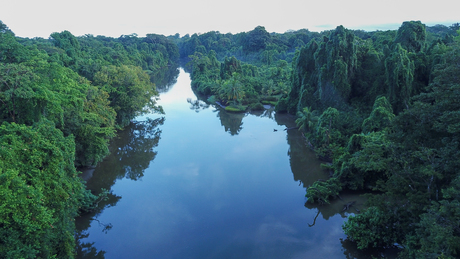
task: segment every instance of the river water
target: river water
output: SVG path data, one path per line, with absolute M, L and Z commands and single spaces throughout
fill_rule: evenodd
M 230 114 L 216 106 L 199 101 L 191 89 L 189 74 L 180 69 L 176 83 L 162 88 L 159 103 L 164 109 L 166 115 L 150 114 L 139 117 L 111 142 L 111 154 L 93 170 L 85 172 L 83 176 L 89 188 L 97 193 L 103 188 L 110 191 L 108 200 L 100 202 L 96 210 L 77 219 L 77 238 L 78 258 L 318 258 L 365 258 L 344 235 L 341 226 L 353 210 L 342 212 L 344 204 L 353 200 L 357 209 L 362 205 L 362 198 L 356 195 L 347 195 L 327 206 L 316 206 L 305 203 L 306 187 L 318 179 L 327 179 L 328 173 L 320 168 L 320 163 L 307 147 L 299 131 L 295 129 L 284 130 L 295 126 L 294 118 L 285 114 L 277 114 L 271 109 L 252 114 Z

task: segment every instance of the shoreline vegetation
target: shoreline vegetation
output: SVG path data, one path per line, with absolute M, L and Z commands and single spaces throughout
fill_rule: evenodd
M 218 105 L 230 112 L 246 112 L 263 110 L 266 105 L 274 106 L 276 111 L 296 115 L 298 129 L 332 175 L 329 179 L 316 182 L 306 190 L 307 202 L 327 205 L 344 190 L 368 191 L 368 208 L 350 217 L 343 227 L 348 241 L 356 243 L 359 249 L 401 247 L 400 258 L 455 258 L 460 252 L 460 160 L 460 78 L 460 24 L 427 26 L 419 21 L 403 22 L 398 30 L 368 32 L 360 30 L 349 30 L 341 26 L 329 31 L 311 32 L 305 29 L 283 33 L 268 33 L 262 25 L 249 32 L 223 34 L 214 31 L 202 34 L 165 36 L 152 33 L 140 38 L 135 34 L 114 38 L 89 35 L 76 37 L 67 31 L 51 34 L 50 38 L 19 38 L 0 21 L 0 197 L 2 201 L 0 212 L 0 258 L 75 258 L 75 217 L 92 209 L 108 192 L 95 196 L 87 189 L 75 168 L 94 166 L 107 156 L 109 140 L 139 114 L 150 111 L 164 113 L 155 102 L 158 92 L 153 82 L 164 81 L 163 67 L 177 67 L 181 61 L 191 76 L 192 89 L 206 103 Z

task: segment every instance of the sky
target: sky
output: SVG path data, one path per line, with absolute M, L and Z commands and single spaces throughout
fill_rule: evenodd
M 77 37 L 88 34 L 115 37 L 136 33 L 140 38 L 149 33 L 161 34 L 165 35 L 203 33 L 211 31 L 218 31 L 222 33 L 234 33 L 251 31 L 258 26 L 264 26 L 267 31 L 283 33 L 289 30 L 307 29 L 311 31 L 322 31 L 332 29 L 339 25 L 352 29 L 361 29 L 366 31 L 396 29 L 405 21 L 418 20 L 427 25 L 443 24 L 448 26 L 460 21 L 460 0 L 419 1 L 415 0 L 388 0 L 384 1 L 364 0 L 251 0 L 165 0 L 161 1 L 155 0 L 38 0 L 0 0 L 0 20 L 4 23 L 19 37 L 37 37 L 48 38 L 51 33 L 67 30 Z

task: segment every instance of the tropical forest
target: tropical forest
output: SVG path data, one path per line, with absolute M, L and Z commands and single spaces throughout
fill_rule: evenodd
M 299 258 L 289 252 L 307 246 L 299 241 L 274 252 L 266 245 L 261 253 L 260 241 L 281 231 L 302 240 L 302 231 L 280 226 L 266 216 L 263 230 L 251 241 L 223 236 L 230 219 L 245 225 L 240 228 L 249 232 L 253 224 L 242 219 L 265 217 L 264 208 L 272 206 L 273 216 L 284 207 L 274 206 L 283 196 L 283 190 L 264 195 L 265 189 L 278 188 L 267 181 L 278 178 L 269 166 L 281 157 L 296 181 L 307 178 L 314 163 L 322 176 L 295 184 L 300 210 L 318 210 L 313 225 L 310 217 L 302 219 L 309 230 L 325 225 L 331 215 L 338 215 L 337 244 L 340 255 L 328 258 L 389 258 L 385 251 L 394 251 L 393 258 L 459 258 L 460 251 L 460 24 L 427 26 L 420 21 L 405 21 L 397 30 L 375 31 L 354 30 L 339 26 L 332 30 L 315 32 L 304 29 L 282 33 L 269 32 L 262 26 L 236 34 L 214 31 L 190 35 L 129 34 L 117 38 L 90 35 L 76 36 L 68 31 L 54 32 L 47 38 L 18 38 L 8 26 L 0 21 L 0 258 L 130 258 L 97 249 L 105 242 L 88 240 L 90 224 L 103 229 L 99 235 L 116 230 L 121 226 L 103 221 L 104 212 L 128 200 L 114 184 L 128 179 L 126 190 L 143 189 L 169 206 L 151 205 L 138 196 L 130 202 L 143 204 L 135 211 L 150 211 L 159 225 L 170 230 L 150 227 L 147 232 L 159 232 L 162 238 L 170 238 L 174 223 L 181 231 L 174 247 L 163 254 L 128 252 L 135 258 L 282 258 Z M 169 112 L 167 98 L 182 80 L 181 74 L 185 74 L 192 96 L 185 102 L 192 118 L 185 118 L 170 128 L 183 130 L 170 136 L 166 124 L 174 120 L 173 111 Z M 166 194 L 146 186 L 154 172 L 175 176 L 173 184 L 156 175 L 159 187 L 166 188 L 178 184 L 181 190 Z M 176 177 L 177 170 L 148 170 L 170 158 L 175 165 L 186 156 L 191 158 L 184 166 L 187 173 Z M 193 182 L 181 182 L 199 176 L 205 166 L 213 166 L 206 187 L 195 188 Z M 232 150 L 243 150 L 245 143 L 253 158 L 244 157 L 232 160 Z M 146 241 L 140 250 L 155 242 L 158 251 L 166 245 L 142 232 Z M 109 176 L 96 185 L 92 183 L 100 167 L 105 167 Z M 213 123 L 218 120 L 226 131 L 214 138 Z M 269 146 L 275 135 L 289 151 Z M 182 156 L 181 147 L 194 139 L 199 139 Z M 358 206 L 353 200 L 345 201 L 350 192 L 364 202 Z M 233 198 L 242 208 L 223 209 Z M 340 209 L 328 216 L 323 212 L 339 203 Z M 210 213 L 202 225 L 190 226 L 205 214 Z M 172 198 L 194 206 L 170 204 L 166 200 Z M 208 110 L 210 115 L 208 124 L 199 120 Z M 180 215 L 180 220 L 168 219 L 166 212 Z M 252 132 L 250 124 L 256 118 L 262 119 Z M 82 176 L 86 170 L 95 170 L 91 179 Z M 313 227 L 321 211 L 325 220 Z M 257 171 L 258 181 L 251 179 L 250 171 Z M 200 123 L 204 126 L 193 136 L 194 127 Z M 211 198 L 216 192 L 223 196 L 217 202 Z M 225 165 L 216 165 L 217 156 L 225 161 Z M 228 221 L 214 226 L 221 216 Z M 225 247 L 220 240 L 235 240 Z M 202 189 L 208 190 L 202 197 L 195 192 Z M 241 138 L 242 144 L 233 147 L 236 138 Z M 199 240 L 202 232 L 214 233 Z M 231 168 L 232 174 L 225 174 L 222 168 Z M 137 228 L 149 226 L 143 219 Z M 276 240 L 287 240 L 285 235 L 279 234 Z M 194 167 L 199 159 L 204 159 L 200 167 Z M 209 248 L 194 242 L 210 243 Z M 252 192 L 246 192 L 246 185 L 251 185 Z M 254 141 L 266 135 L 266 141 Z M 295 148 L 305 150 L 295 154 Z M 234 236 L 243 236 L 242 230 Z

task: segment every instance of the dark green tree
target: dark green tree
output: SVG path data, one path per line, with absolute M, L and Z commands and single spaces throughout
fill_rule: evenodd
M 409 52 L 414 52 L 414 53 L 426 50 L 425 49 L 426 39 L 426 26 L 419 21 L 405 21 L 402 25 L 398 30 L 394 42 L 401 44 L 401 46 Z
M 156 105 L 155 97 L 158 95 L 155 86 L 151 83 L 148 75 L 139 67 L 122 65 L 123 66 L 107 66 L 102 68 L 95 76 L 94 83 L 99 86 L 105 91 L 109 93 L 109 99 L 111 107 L 114 109 L 117 115 L 117 123 L 122 126 L 126 126 L 137 114 L 150 110 L 161 112 L 161 108 Z
M 265 29 L 265 27 L 261 26 L 257 26 L 255 29 L 247 33 L 244 41 L 243 50 L 247 52 L 257 52 L 257 51 L 265 49 L 266 45 L 270 42 L 270 35 Z
M 74 258 L 74 219 L 87 194 L 74 166 L 74 155 L 75 145 L 72 137 L 64 138 L 63 134 L 55 128 L 53 123 L 45 120 L 38 123 L 33 126 L 27 126 L 4 122 L 0 127 L 0 194 L 2 202 L 0 206 L 0 258 Z
M 390 55 L 385 61 L 385 70 L 386 84 L 388 88 L 387 93 L 388 99 L 397 112 L 401 111 L 408 106 L 408 102 L 413 93 L 414 70 L 415 70 L 414 62 L 410 59 L 406 50 L 402 48 L 401 44 L 396 44 L 394 51 Z

